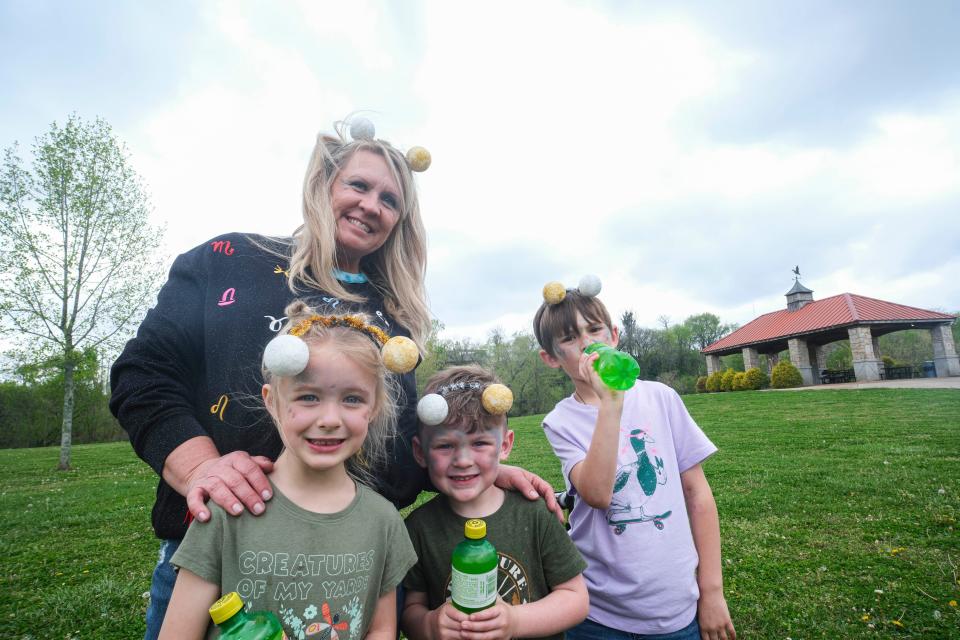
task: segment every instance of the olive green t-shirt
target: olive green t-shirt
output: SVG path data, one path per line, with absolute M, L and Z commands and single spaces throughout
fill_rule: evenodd
M 484 518 L 488 540 L 496 549 L 499 557 L 498 576 L 498 594 L 507 604 L 517 605 L 535 601 L 547 596 L 554 587 L 582 573 L 586 564 L 562 525 L 541 500 L 532 501 L 512 491 L 506 491 L 503 505 L 493 514 Z M 418 559 L 403 581 L 405 590 L 426 593 L 431 611 L 450 598 L 451 558 L 454 547 L 464 539 L 464 525 L 468 519 L 453 512 L 445 495 L 440 494 L 407 516 L 406 525 Z M 550 637 L 562 638 L 562 633 Z
M 170 562 L 220 586 L 222 594 L 237 590 L 249 610 L 268 610 L 277 614 L 289 639 L 304 638 L 322 632 L 324 637 L 346 640 L 363 640 L 379 598 L 396 587 L 417 559 L 399 514 L 390 503 L 367 487 L 357 484 L 357 496 L 345 510 L 331 514 L 318 514 L 298 507 L 273 486 L 274 495 L 263 515 L 232 517 L 211 502 L 211 520 L 205 523 L 194 521 Z M 211 623 L 206 637 L 216 639 L 218 628 Z

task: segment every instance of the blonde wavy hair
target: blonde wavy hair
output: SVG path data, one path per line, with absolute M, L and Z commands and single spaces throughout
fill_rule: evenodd
M 337 135 L 319 134 L 308 165 L 303 187 L 303 223 L 293 234 L 293 251 L 290 259 L 288 284 L 294 293 L 298 292 L 297 283 L 318 288 L 342 300 L 362 302 L 361 298 L 348 292 L 332 273 L 337 264 L 336 222 L 331 206 L 331 191 L 333 183 L 341 169 L 358 150 L 365 150 L 384 157 L 401 191 L 402 206 L 397 224 L 382 247 L 362 259 L 361 266 L 371 283 L 383 297 L 386 311 L 410 332 L 412 339 L 422 348 L 430 330 L 431 321 L 424 286 L 426 263 L 426 240 L 415 182 L 405 156 L 387 142 L 379 139 L 367 139 L 348 141 L 345 134 L 346 122 L 339 122 L 335 128 Z
M 336 325 L 328 327 L 319 322 L 313 322 L 301 337 L 309 346 L 331 344 L 342 355 L 350 359 L 364 371 L 373 375 L 376 381 L 373 411 L 366 438 L 361 449 L 346 461 L 345 466 L 347 472 L 354 480 L 375 488 L 376 472 L 387 463 L 388 442 L 396 435 L 396 424 L 399 413 L 397 402 L 400 391 L 398 376 L 391 374 L 384 364 L 379 347 L 367 333 L 348 326 Z M 316 314 L 312 308 L 302 301 L 296 300 L 288 305 L 285 311 L 288 321 L 281 333 L 288 333 L 292 327 Z M 262 367 L 263 383 L 276 385 L 276 378 L 266 367 Z M 271 394 L 273 413 L 278 414 L 277 394 Z M 371 319 L 363 314 L 349 314 L 369 323 Z

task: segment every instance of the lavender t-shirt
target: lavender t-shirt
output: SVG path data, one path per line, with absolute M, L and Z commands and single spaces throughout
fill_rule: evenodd
M 589 619 L 615 629 L 642 634 L 671 633 L 689 624 L 696 614 L 699 593 L 695 573 L 698 563 L 679 475 L 718 450 L 690 416 L 676 392 L 661 383 L 639 381 L 625 396 L 613 497 L 608 510 L 594 509 L 578 498 L 570 517 L 570 535 L 589 566 L 584 573 L 590 596 Z M 568 490 L 576 494 L 570 482 L 570 470 L 587 456 L 599 410 L 569 397 L 561 401 L 543 420 L 544 431 L 561 463 Z

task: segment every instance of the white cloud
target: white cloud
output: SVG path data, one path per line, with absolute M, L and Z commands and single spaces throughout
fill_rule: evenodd
M 960 254 L 960 123 L 956 74 L 943 61 L 955 45 L 931 35 L 937 17 L 873 7 L 869 21 L 855 8 L 766 9 L 731 3 L 722 10 L 558 2 L 418 3 L 298 1 L 285 5 L 227 2 L 201 5 L 201 24 L 178 39 L 176 74 L 164 80 L 172 88 L 127 116 L 119 129 L 152 193 L 157 218 L 169 221 L 167 245 L 174 254 L 227 230 L 287 234 L 299 223 L 301 180 L 315 135 L 353 110 L 370 109 L 379 134 L 403 148 L 422 143 L 434 156 L 433 166 L 418 178 L 430 249 L 428 283 L 431 302 L 450 335 L 483 339 L 492 327 L 526 331 L 544 280 L 558 279 L 572 286 L 586 272 L 598 273 L 604 281 L 604 298 L 616 315 L 632 309 L 643 326 L 708 310 L 739 324 L 782 306 L 794 263 L 819 298 L 847 291 L 923 307 L 960 308 L 960 285 L 953 284 Z M 893 58 L 885 46 L 892 26 L 904 29 L 905 49 Z M 72 70 L 81 86 L 85 68 Z

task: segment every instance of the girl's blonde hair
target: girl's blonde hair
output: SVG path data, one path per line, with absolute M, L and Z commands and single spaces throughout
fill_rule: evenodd
M 384 364 L 379 347 L 367 333 L 348 326 L 336 325 L 328 327 L 319 322 L 313 322 L 301 337 L 309 345 L 331 344 L 342 355 L 350 359 L 364 371 L 374 376 L 376 383 L 373 411 L 366 438 L 361 449 L 346 461 L 345 466 L 348 473 L 353 479 L 375 488 L 376 472 L 385 465 L 387 457 L 387 442 L 396 435 L 396 423 L 399 413 L 397 402 L 399 395 L 398 377 L 390 373 Z M 289 321 L 281 333 L 288 333 L 292 327 L 317 313 L 305 303 L 298 300 L 289 304 L 284 312 Z M 264 383 L 274 385 L 277 378 L 264 366 L 262 372 Z M 368 323 L 370 319 L 362 314 L 350 314 Z M 277 413 L 276 394 L 272 394 L 274 401 L 273 410 Z
M 422 348 L 430 329 L 430 318 L 424 286 L 427 253 L 425 236 L 414 179 L 405 156 L 387 142 L 377 139 L 366 139 L 347 141 L 344 130 L 348 123 L 341 122 L 336 125 L 336 135 L 320 134 L 311 155 L 303 185 L 303 223 L 293 234 L 293 251 L 290 259 L 288 285 L 296 294 L 298 281 L 346 301 L 362 302 L 361 298 L 348 292 L 333 275 L 333 269 L 337 266 L 336 225 L 330 197 L 333 182 L 341 169 L 357 151 L 363 150 L 383 156 L 399 187 L 402 204 L 398 222 L 382 247 L 362 259 L 360 267 L 383 297 L 386 311 L 409 331 L 413 340 Z

